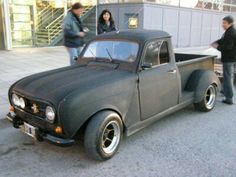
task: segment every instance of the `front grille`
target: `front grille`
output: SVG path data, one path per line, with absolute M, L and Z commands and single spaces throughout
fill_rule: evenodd
M 16 94 L 18 93 L 15 94 L 19 97 L 22 97 L 24 99 L 25 103 L 25 108 L 23 109 L 19 107 L 16 106 L 16 108 L 20 109 L 26 112 L 41 118 L 44 119 L 46 118 L 45 113 L 46 107 L 50 104 L 45 103 L 41 101 L 31 99 L 24 96 L 20 94 Z
M 46 118 L 45 116 L 45 112 L 46 108 L 48 105 L 44 103 L 37 101 L 29 100 L 31 99 L 24 98 L 25 102 L 26 102 L 26 106 L 24 110 L 25 111 L 34 115 L 38 116 L 42 118 Z M 36 108 L 39 111 L 35 111 Z

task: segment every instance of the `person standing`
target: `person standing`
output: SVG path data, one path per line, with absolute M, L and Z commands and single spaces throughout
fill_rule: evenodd
M 84 44 L 83 38 L 85 37 L 85 33 L 83 27 L 83 25 L 80 19 L 80 15 L 83 13 L 84 9 L 81 3 L 76 3 L 74 4 L 73 4 L 71 9 L 68 13 L 64 19 L 63 24 L 64 44 L 70 56 L 70 63 L 71 65 L 75 64 L 81 52 L 82 48 L 82 47 Z
M 101 34 L 113 31 L 116 31 L 115 23 L 113 19 L 112 15 L 110 11 L 106 9 L 107 10 L 103 10 L 98 20 L 98 26 L 97 28 L 98 34 Z
M 225 98 L 222 102 L 226 104 L 232 105 L 233 103 L 234 89 L 234 67 L 236 63 L 236 30 L 234 27 L 234 20 L 232 16 L 227 16 L 223 18 L 223 21 L 222 25 L 225 31 L 225 32 L 222 37 L 222 38 L 213 43 L 212 46 L 213 47 L 220 51 L 222 55 L 221 59 L 223 64 L 223 91 Z

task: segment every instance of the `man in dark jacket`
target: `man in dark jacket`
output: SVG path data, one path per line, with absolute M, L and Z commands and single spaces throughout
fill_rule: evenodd
M 223 18 L 223 27 L 225 31 L 225 32 L 222 37 L 222 38 L 213 43 L 212 46 L 220 51 L 222 55 L 223 71 L 224 82 L 223 83 L 223 92 L 226 98 L 223 102 L 223 103 L 231 105 L 233 104 L 234 84 L 234 66 L 236 63 L 236 31 L 234 27 L 234 21 L 233 17 L 229 16 L 227 16 Z
M 83 13 L 84 9 L 81 3 L 75 3 L 70 10 L 67 15 L 64 19 L 63 23 L 64 41 L 64 45 L 69 53 L 70 57 L 70 64 L 72 65 L 76 63 L 76 61 L 80 54 L 82 47 L 84 44 L 83 39 L 85 35 L 84 28 L 83 30 L 83 25 L 80 19 L 80 15 Z

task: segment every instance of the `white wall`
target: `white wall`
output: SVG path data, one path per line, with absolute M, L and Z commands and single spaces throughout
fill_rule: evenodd
M 139 29 L 151 29 L 162 30 L 166 31 L 172 35 L 172 38 L 174 47 L 191 47 L 206 46 L 221 37 L 223 33 L 221 26 L 221 22 L 223 17 L 229 14 L 229 13 L 218 12 L 214 11 L 186 8 L 182 8 L 178 7 L 161 5 L 155 4 L 142 3 L 138 4 L 121 4 L 99 5 L 99 14 L 101 10 L 106 8 L 111 10 L 115 19 L 117 26 L 121 29 L 127 29 L 127 19 L 125 18 L 128 14 L 132 14 L 139 13 Z M 230 14 L 232 15 L 236 18 L 236 14 Z

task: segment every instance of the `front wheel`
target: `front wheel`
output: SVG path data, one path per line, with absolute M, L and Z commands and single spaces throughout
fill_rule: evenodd
M 207 112 L 212 111 L 210 110 L 214 109 L 216 102 L 217 91 L 216 86 L 212 84 L 212 85 L 209 86 L 206 90 L 203 97 L 203 100 L 198 103 L 195 103 L 194 105 L 196 109 L 200 111 Z
M 107 160 L 114 156 L 117 151 L 119 147 L 123 132 L 123 125 L 120 117 L 118 114 L 111 111 L 104 111 L 106 112 L 101 112 L 94 116 L 90 121 L 86 129 L 84 141 L 85 149 L 90 157 L 96 160 Z

